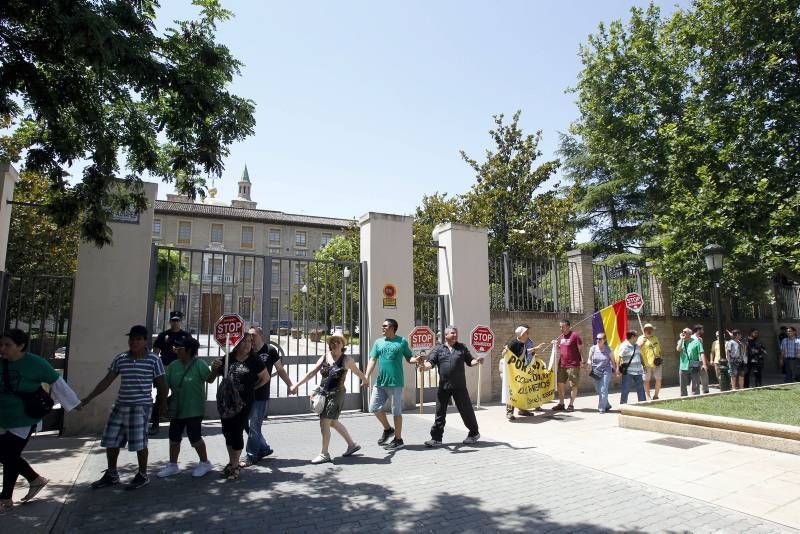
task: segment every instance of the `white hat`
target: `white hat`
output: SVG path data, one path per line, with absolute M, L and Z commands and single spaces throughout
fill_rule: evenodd
M 516 337 L 519 337 L 529 330 L 529 328 L 524 326 L 519 326 L 515 329 L 515 333 Z
M 655 327 L 650 323 L 646 323 L 645 325 L 644 323 L 643 329 L 647 329 L 649 328 L 655 330 Z

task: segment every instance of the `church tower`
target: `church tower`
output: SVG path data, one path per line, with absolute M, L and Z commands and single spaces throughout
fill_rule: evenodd
M 256 209 L 256 202 L 251 200 L 251 183 L 246 165 L 245 166 L 243 173 L 238 183 L 238 195 L 236 199 L 232 200 L 231 205 L 233 207 L 239 208 Z

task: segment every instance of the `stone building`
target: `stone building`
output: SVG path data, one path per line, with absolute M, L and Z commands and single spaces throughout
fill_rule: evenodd
M 247 320 L 256 322 L 261 316 L 262 301 L 271 303 L 271 322 L 286 321 L 287 307 L 281 302 L 288 302 L 292 292 L 297 292 L 304 282 L 303 274 L 308 260 L 334 237 L 341 234 L 354 221 L 345 219 L 293 214 L 257 208 L 257 203 L 251 199 L 251 183 L 246 166 L 238 183 L 238 196 L 229 203 L 217 198 L 217 189 L 212 186 L 206 199 L 194 202 L 182 195 L 168 194 L 166 200 L 155 200 L 152 238 L 154 243 L 163 247 L 172 247 L 190 267 L 191 277 L 188 283 L 184 280 L 163 304 L 157 302 L 156 325 L 164 324 L 164 312 L 173 306 L 186 312 L 188 328 L 198 332 L 208 332 L 210 324 L 223 311 L 235 310 Z M 265 294 L 262 287 L 264 278 L 263 262 L 271 257 L 271 286 Z

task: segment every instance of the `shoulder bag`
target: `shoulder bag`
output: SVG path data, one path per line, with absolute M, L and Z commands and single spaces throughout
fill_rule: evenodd
M 33 419 L 41 419 L 51 411 L 54 405 L 54 401 L 48 392 L 47 392 L 40 386 L 33 392 L 22 392 L 13 390 L 11 386 L 8 360 L 3 359 L 3 378 L 6 391 L 12 393 L 21 399 L 23 403 L 24 411 L 27 416 Z
M 628 361 L 629 362 L 620 364 L 620 372 L 622 375 L 626 375 L 628 368 L 635 357 L 638 346 L 634 345 L 633 346 L 633 351 L 632 355 Z
M 177 389 L 167 397 L 168 409 L 168 415 L 169 419 L 177 419 L 179 408 L 179 396 L 182 385 L 187 374 L 195 364 L 196 358 L 193 358 L 192 361 L 188 367 L 184 372 L 179 382 Z

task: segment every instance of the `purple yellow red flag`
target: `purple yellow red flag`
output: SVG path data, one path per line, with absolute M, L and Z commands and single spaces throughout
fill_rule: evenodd
M 628 318 L 626 304 L 625 300 L 620 300 L 594 313 L 592 317 L 593 339 L 596 339 L 597 335 L 601 333 L 605 334 L 607 344 L 615 354 L 617 349 L 626 338 L 626 332 L 628 328 Z

